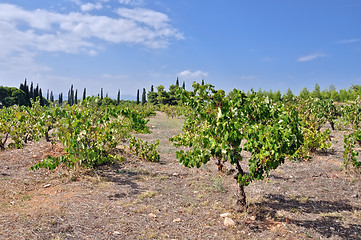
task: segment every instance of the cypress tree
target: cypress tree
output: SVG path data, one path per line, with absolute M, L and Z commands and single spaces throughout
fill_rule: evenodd
M 31 82 L 30 90 L 29 95 L 29 101 L 31 97 L 33 100 L 34 98 L 34 93 L 33 82 Z
M 106 94 L 106 98 L 108 98 L 108 91 Z
M 46 98 L 49 102 L 49 89 L 47 89 L 47 98 Z
M 51 91 L 50 96 L 50 101 L 53 102 L 54 102 L 54 98 L 53 91 Z
M 36 101 L 38 96 L 39 96 L 39 88 L 38 83 L 36 87 L 34 90 L 34 99 L 33 97 L 34 101 Z
M 39 91 L 40 105 L 43 106 L 44 106 L 44 100 L 42 95 L 42 91 L 40 87 Z
M 84 88 L 83 95 L 83 99 L 82 97 L 83 101 L 86 99 L 86 88 Z
M 73 85 L 72 83 L 70 91 L 71 97 L 70 95 L 71 99 L 71 107 L 74 103 L 74 98 L 75 100 L 74 96 L 75 98 L 74 93 Z
M 29 87 L 27 86 L 27 82 L 26 77 L 23 85 L 23 89 L 22 90 L 24 91 L 25 95 L 25 105 L 29 106 L 30 99 L 29 96 Z
M 201 85 L 204 85 L 204 79 L 202 79 L 202 81 Z
M 139 88 L 137 91 L 137 95 L 136 104 L 139 104 L 140 103 L 139 94 Z
M 142 104 L 143 106 L 146 102 L 146 92 L 145 88 L 143 88 L 142 99 Z
M 101 94 L 100 98 L 103 99 L 103 88 L 101 88 Z
M 179 80 L 177 76 L 176 82 L 176 86 L 179 87 Z
M 59 93 L 59 98 L 58 102 L 59 100 L 59 105 L 62 105 L 63 101 L 63 94 L 61 93 Z
M 77 90 L 76 88 L 75 94 L 75 98 L 74 101 L 76 105 L 77 103 Z
M 182 87 L 185 91 L 185 81 L 183 81 L 183 85 Z
M 68 90 L 68 103 L 71 107 L 71 92 L 72 91 Z
M 151 92 L 154 92 L 154 88 L 152 84 L 151 87 Z
M 118 106 L 120 102 L 120 89 L 118 89 L 117 102 Z

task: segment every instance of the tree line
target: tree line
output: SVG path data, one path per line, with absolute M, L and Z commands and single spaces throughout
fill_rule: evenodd
M 0 107 L 8 107 L 13 105 L 26 106 L 31 106 L 31 100 L 36 101 L 38 97 L 41 105 L 57 104 L 61 105 L 65 102 L 71 106 L 78 103 L 80 99 L 85 100 L 87 96 L 86 92 L 87 92 L 86 88 L 83 89 L 83 93 L 81 98 L 78 97 L 78 91 L 72 84 L 68 91 L 67 101 L 64 101 L 63 93 L 59 93 L 56 101 L 53 91 L 47 90 L 46 97 L 44 97 L 41 89 L 38 84 L 34 85 L 32 81 L 29 85 L 26 79 L 25 79 L 24 83 L 21 83 L 19 88 L 11 87 L 6 87 L 0 86 Z M 294 94 L 290 88 L 283 95 L 280 90 L 276 91 L 259 89 L 257 93 L 262 96 L 267 97 L 274 102 L 291 102 L 298 98 L 302 99 L 317 98 L 321 100 L 329 99 L 335 102 L 344 102 L 356 100 L 358 96 L 361 96 L 361 85 L 352 85 L 350 88 L 337 90 L 334 85 L 330 85 L 327 89 L 321 89 L 317 82 L 313 90 L 305 88 L 301 90 L 298 96 Z M 154 105 L 178 105 L 179 99 L 176 92 L 180 88 L 185 89 L 185 81 L 181 86 L 178 78 L 177 77 L 175 84 L 170 85 L 168 90 L 162 85 L 157 86 L 155 91 L 153 84 L 147 93 L 146 88 L 143 88 L 142 95 L 140 95 L 140 89 L 137 90 L 136 101 L 127 101 L 127 102 L 144 105 L 146 103 Z M 98 95 L 104 104 L 119 104 L 122 100 L 121 99 L 120 88 L 118 91 L 116 100 L 109 98 L 108 93 L 104 94 L 103 87 Z M 252 94 L 253 90 L 247 92 L 248 95 Z M 200 85 L 204 85 L 204 80 L 202 80 Z

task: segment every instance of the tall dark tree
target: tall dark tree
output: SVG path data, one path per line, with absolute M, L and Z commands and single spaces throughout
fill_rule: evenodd
M 30 99 L 34 99 L 34 93 L 33 82 L 31 82 L 29 94 L 29 99 L 32 98 Z
M 42 91 L 40 87 L 39 91 L 39 95 L 40 105 L 43 106 L 45 105 L 44 99 L 42 95 Z
M 152 84 L 151 86 L 151 90 L 149 91 L 154 92 L 154 88 Z
M 182 89 L 183 87 L 184 91 L 186 87 L 185 85 L 185 81 L 183 81 Z
M 58 98 L 59 105 L 62 105 L 63 103 L 63 93 L 59 93 L 59 100 Z
M 202 85 L 206 84 L 204 83 L 204 79 L 202 79 L 201 85 Z
M 50 101 L 53 102 L 54 102 L 54 98 L 53 91 L 51 91 L 50 96 Z
M 101 88 L 101 93 L 100 98 L 103 99 L 103 88 Z
M 142 99 L 142 104 L 143 106 L 146 102 L 146 90 L 147 89 L 143 88 Z
M 106 98 L 108 98 L 108 91 L 106 94 Z
M 71 100 L 71 92 L 72 91 L 68 90 L 68 104 L 71 106 L 72 105 Z
M 179 87 L 179 80 L 177 76 L 176 82 L 176 86 Z
M 118 89 L 117 100 L 117 104 L 121 103 L 120 102 L 120 89 Z
M 78 102 L 77 103 L 78 96 L 77 98 L 78 92 L 77 94 L 77 90 L 76 88 L 75 94 L 74 103 L 77 104 Z
M 25 93 L 24 97 L 23 102 L 24 105 L 29 106 L 30 104 L 29 88 L 27 85 L 27 81 L 25 78 L 24 84 L 20 84 L 20 85 L 19 89 L 23 91 Z
M 137 93 L 136 104 L 139 104 L 140 102 L 139 94 L 139 90 L 138 88 Z
M 36 88 L 34 90 L 34 98 L 33 98 L 35 102 L 36 100 L 39 95 L 39 85 L 37 84 Z
M 49 95 L 49 89 L 47 89 L 47 98 L 45 98 L 49 101 L 50 96 Z
M 74 103 L 74 100 L 75 98 L 73 85 L 72 83 L 70 91 L 71 97 L 71 107 Z
M 83 93 L 83 99 L 82 97 L 83 101 L 86 99 L 86 88 L 84 88 Z

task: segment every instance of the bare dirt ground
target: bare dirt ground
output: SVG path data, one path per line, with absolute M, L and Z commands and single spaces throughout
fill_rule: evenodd
M 180 131 L 183 119 L 169 119 L 161 112 L 149 122 L 153 134 L 140 136 L 151 141 L 160 140 L 161 163 L 144 162 L 129 154 L 125 154 L 126 161 L 109 166 L 104 166 L 92 171 L 68 171 L 60 169 L 53 171 L 41 170 L 32 172 L 28 170 L 29 166 L 49 155 L 55 156 L 61 154 L 63 150 L 62 146 L 41 142 L 28 144 L 24 149 L 7 150 L 0 153 L 0 239 L 361 239 L 361 176 L 345 169 L 342 164 L 343 131 L 332 132 L 333 151 L 316 153 L 310 161 L 298 162 L 287 162 L 271 173 L 267 179 L 251 183 L 246 189 L 249 206 L 247 212 L 236 212 L 235 197 L 237 186 L 232 174 L 218 173 L 215 162 L 211 162 L 199 169 L 188 169 L 178 163 L 175 157 L 175 149 L 167 139 Z M 232 227 L 225 227 L 223 213 L 230 213 L 230 217 L 236 224 Z M 242 164 L 246 168 L 247 162 Z

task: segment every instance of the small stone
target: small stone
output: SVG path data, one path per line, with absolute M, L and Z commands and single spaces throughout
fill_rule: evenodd
M 180 174 L 176 173 L 173 173 L 173 176 L 178 176 Z
M 254 220 L 255 222 L 256 218 L 255 216 L 251 216 L 250 218 L 253 222 Z
M 114 235 L 120 235 L 122 234 L 118 231 L 114 231 L 113 234 Z
M 48 184 L 44 185 L 44 188 L 50 187 L 51 185 L 52 184 Z
M 230 218 L 229 217 L 225 217 L 224 224 L 224 225 L 228 227 L 231 227 L 235 226 L 235 222 Z
M 177 218 L 172 221 L 174 222 L 180 222 L 182 220 L 179 218 Z
M 157 216 L 153 213 L 148 214 L 149 217 L 156 218 Z
M 230 217 L 231 215 L 231 213 L 224 213 L 219 215 L 221 216 L 219 217 Z

